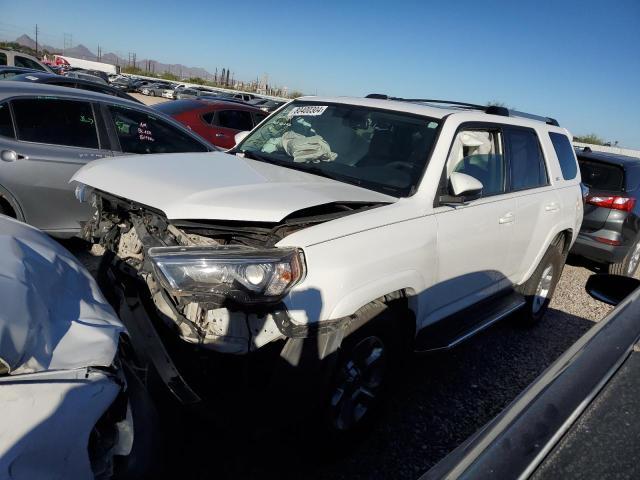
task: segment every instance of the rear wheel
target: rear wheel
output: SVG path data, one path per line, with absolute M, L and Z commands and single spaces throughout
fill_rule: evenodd
M 560 277 L 565 263 L 565 256 L 563 253 L 563 242 L 557 242 L 550 246 L 536 269 L 528 281 L 519 288 L 520 292 L 524 295 L 526 303 L 520 312 L 520 318 L 523 323 L 530 325 L 537 323 L 543 317 L 547 310 Z
M 613 274 L 633 277 L 636 273 L 640 264 L 640 240 L 637 240 L 631 248 L 625 257 L 621 262 L 607 265 L 608 273 Z

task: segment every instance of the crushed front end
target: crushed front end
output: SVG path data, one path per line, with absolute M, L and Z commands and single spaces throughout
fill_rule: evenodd
M 163 382 L 183 405 L 202 405 L 204 400 L 239 406 L 237 394 L 248 386 L 263 394 L 265 387 L 278 390 L 278 398 L 291 394 L 286 385 L 296 389 L 296 395 L 316 395 L 324 380 L 327 360 L 337 350 L 344 333 L 344 320 L 328 322 L 312 332 L 290 319 L 282 298 L 305 276 L 305 259 L 301 249 L 274 247 L 285 236 L 297 230 L 355 212 L 370 205 L 331 205 L 305 212 L 277 224 L 219 221 L 169 221 L 161 211 L 99 191 L 92 191 L 93 218 L 83 228 L 84 238 L 101 245 L 106 249 L 99 274 L 100 282 L 130 333 L 135 350 L 155 368 Z M 226 407 L 207 411 L 219 419 L 227 413 Z M 249 402 L 258 398 L 254 395 L 241 398 Z M 270 405 L 285 405 L 276 401 Z

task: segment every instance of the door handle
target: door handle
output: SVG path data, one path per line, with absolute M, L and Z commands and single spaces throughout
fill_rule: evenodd
M 221 133 L 217 133 L 216 132 L 215 137 L 224 137 L 227 136 Z
M 512 212 L 508 212 L 510 213 L 507 213 L 503 216 L 499 218 L 499 224 L 503 224 L 512 223 L 514 220 L 514 215 Z
M 554 202 L 546 205 L 545 206 L 545 211 L 548 212 L 556 212 L 560 209 L 557 203 Z
M 28 160 L 28 156 L 26 155 L 19 154 L 12 150 L 2 150 L 0 153 L 0 158 L 2 161 L 9 162 L 14 162 L 17 160 Z

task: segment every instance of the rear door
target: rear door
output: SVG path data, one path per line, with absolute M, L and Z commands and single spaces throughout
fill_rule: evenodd
M 215 134 L 216 140 L 215 144 L 223 148 L 232 148 L 235 144 L 235 135 L 241 131 L 249 131 L 253 129 L 254 123 L 253 117 L 249 111 L 237 109 L 226 109 L 217 111 L 215 116 L 213 125 L 218 128 L 218 132 Z
M 80 229 L 80 222 L 88 219 L 88 206 L 75 200 L 74 191 L 75 186 L 68 182 L 78 169 L 89 161 L 111 155 L 108 146 L 103 146 L 96 119 L 94 104 L 84 101 L 50 98 L 21 98 L 10 101 L 16 138 L 2 138 L 0 149 L 16 152 L 17 160 L 0 162 L 0 183 L 15 196 L 22 209 L 27 222 L 45 231 L 63 233 L 72 233 Z
M 164 153 L 193 152 L 205 152 L 210 150 L 209 146 L 201 140 L 176 127 L 158 116 L 132 108 L 119 105 L 106 105 L 107 127 L 110 131 L 112 136 L 117 140 L 117 147 L 114 153 L 118 155 L 123 154 L 141 154 Z
M 518 284 L 523 280 L 522 276 L 529 271 L 546 245 L 547 239 L 562 217 L 562 202 L 555 189 L 551 186 L 548 162 L 544 155 L 537 132 L 531 128 L 510 126 L 504 129 L 505 139 L 505 148 L 508 159 L 510 175 L 510 191 L 516 202 L 515 224 L 513 249 L 510 253 L 509 263 L 514 265 L 512 280 Z

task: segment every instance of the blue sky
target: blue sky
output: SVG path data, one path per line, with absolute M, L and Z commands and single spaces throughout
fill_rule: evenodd
M 275 83 L 310 94 L 357 95 L 379 92 L 397 96 L 442 98 L 474 102 L 500 101 L 517 109 L 555 117 L 575 134 L 596 133 L 607 140 L 618 140 L 621 146 L 640 148 L 640 0 L 582 1 L 425 1 L 263 1 L 224 2 L 199 0 L 167 1 L 65 1 L 0 0 L 0 38 L 12 38 L 24 32 L 33 36 L 34 25 L 38 22 L 43 42 L 61 46 L 64 31 L 73 34 L 73 43 L 83 43 L 94 51 L 99 43 L 105 53 L 112 51 L 124 55 L 135 51 L 138 59 L 151 58 L 164 62 L 200 66 L 211 70 L 229 66 L 237 78 L 250 80 L 266 72 Z

